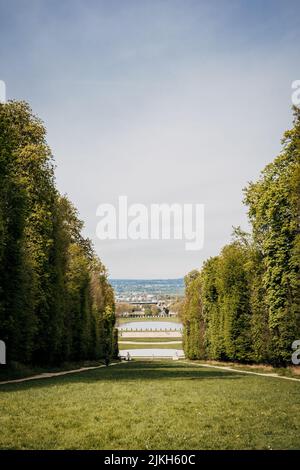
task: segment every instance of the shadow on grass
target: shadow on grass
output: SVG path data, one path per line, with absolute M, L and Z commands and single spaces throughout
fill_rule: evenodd
M 114 381 L 118 382 L 140 380 L 146 381 L 159 380 L 193 380 L 222 379 L 234 379 L 245 378 L 245 375 L 228 371 L 203 368 L 198 366 L 188 365 L 179 362 L 175 364 L 170 361 L 143 361 L 137 360 L 129 363 L 116 365 L 111 367 L 95 369 L 83 372 L 42 379 L 33 380 L 19 383 L 0 385 L 0 392 L 11 392 L 35 388 L 68 385 L 78 383 L 85 383 L 89 384 L 99 382 Z

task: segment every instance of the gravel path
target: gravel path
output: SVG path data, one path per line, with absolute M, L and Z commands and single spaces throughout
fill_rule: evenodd
M 64 371 L 49 373 L 44 373 L 36 375 L 18 379 L 14 379 L 0 382 L 0 386 L 1 385 L 13 383 L 17 383 L 29 381 L 34 380 L 50 378 L 63 375 L 72 374 L 85 371 L 90 370 L 106 367 L 103 363 L 103 365 L 86 367 L 81 368 L 77 369 Z M 116 363 L 112 363 L 108 366 L 112 366 L 122 363 L 120 362 Z
M 254 375 L 272 378 L 276 378 L 300 382 L 300 379 L 294 378 L 295 377 L 290 377 L 282 376 L 276 373 L 263 373 L 248 371 L 243 370 L 239 369 L 235 369 L 230 367 L 222 366 L 210 365 L 206 364 L 189 362 L 183 361 L 183 363 L 191 365 L 196 365 L 200 367 L 213 368 L 226 370 L 232 372 L 246 374 Z

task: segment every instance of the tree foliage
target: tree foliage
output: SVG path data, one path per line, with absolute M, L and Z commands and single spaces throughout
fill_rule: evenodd
M 252 234 L 248 235 L 239 229 L 234 229 L 234 241 L 222 249 L 220 255 L 205 262 L 200 272 L 192 272 L 186 285 L 186 295 L 184 321 L 185 329 L 185 352 L 189 358 L 205 358 L 242 361 L 247 362 L 270 362 L 276 364 L 287 364 L 291 358 L 291 346 L 293 341 L 300 337 L 300 305 L 299 262 L 300 244 L 299 223 L 300 205 L 299 201 L 300 189 L 300 110 L 294 109 L 294 127 L 284 134 L 282 152 L 273 162 L 266 166 L 257 182 L 249 184 L 245 191 L 245 202 L 249 208 L 249 218 L 252 225 Z
M 6 342 L 8 359 L 30 364 L 55 364 L 70 360 L 99 359 L 107 353 L 117 355 L 115 327 L 114 302 L 113 292 L 107 280 L 106 270 L 96 255 L 89 240 L 82 236 L 82 225 L 76 210 L 66 197 L 59 194 L 55 186 L 53 161 L 50 149 L 46 141 L 46 131 L 41 121 L 33 115 L 29 105 L 23 102 L 10 102 L 0 105 L 0 338 Z

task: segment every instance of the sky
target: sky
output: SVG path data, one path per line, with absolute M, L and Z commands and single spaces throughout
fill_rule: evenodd
M 241 0 L 113 0 L 109 1 L 89 0 L 29 0 L 0 0 L 0 80 L 5 80 L 8 99 L 26 100 L 43 120 L 47 129 L 47 139 L 55 158 L 57 187 L 75 204 L 85 225 L 85 235 L 91 238 L 97 252 L 113 278 L 180 278 L 194 268 L 200 268 L 205 259 L 217 255 L 222 247 L 231 240 L 232 226 L 241 226 L 248 231 L 247 208 L 242 204 L 243 189 L 249 181 L 256 180 L 264 166 L 278 154 L 283 132 L 292 125 L 291 83 L 300 78 L 300 1 Z M 205 205 L 204 246 L 200 251 L 186 251 L 184 240 L 99 240 L 96 235 L 98 205 L 104 203 L 117 204 L 119 195 L 127 195 L 129 204 L 196 203 Z

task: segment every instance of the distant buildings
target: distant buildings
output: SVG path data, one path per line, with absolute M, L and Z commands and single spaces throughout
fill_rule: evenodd
M 150 316 L 172 316 L 176 315 L 174 312 L 170 311 L 170 305 L 183 294 L 183 280 L 178 280 L 112 280 L 111 282 L 115 291 L 116 302 L 120 304 L 127 304 L 128 307 L 123 308 L 119 314 L 119 316 L 127 317 Z

